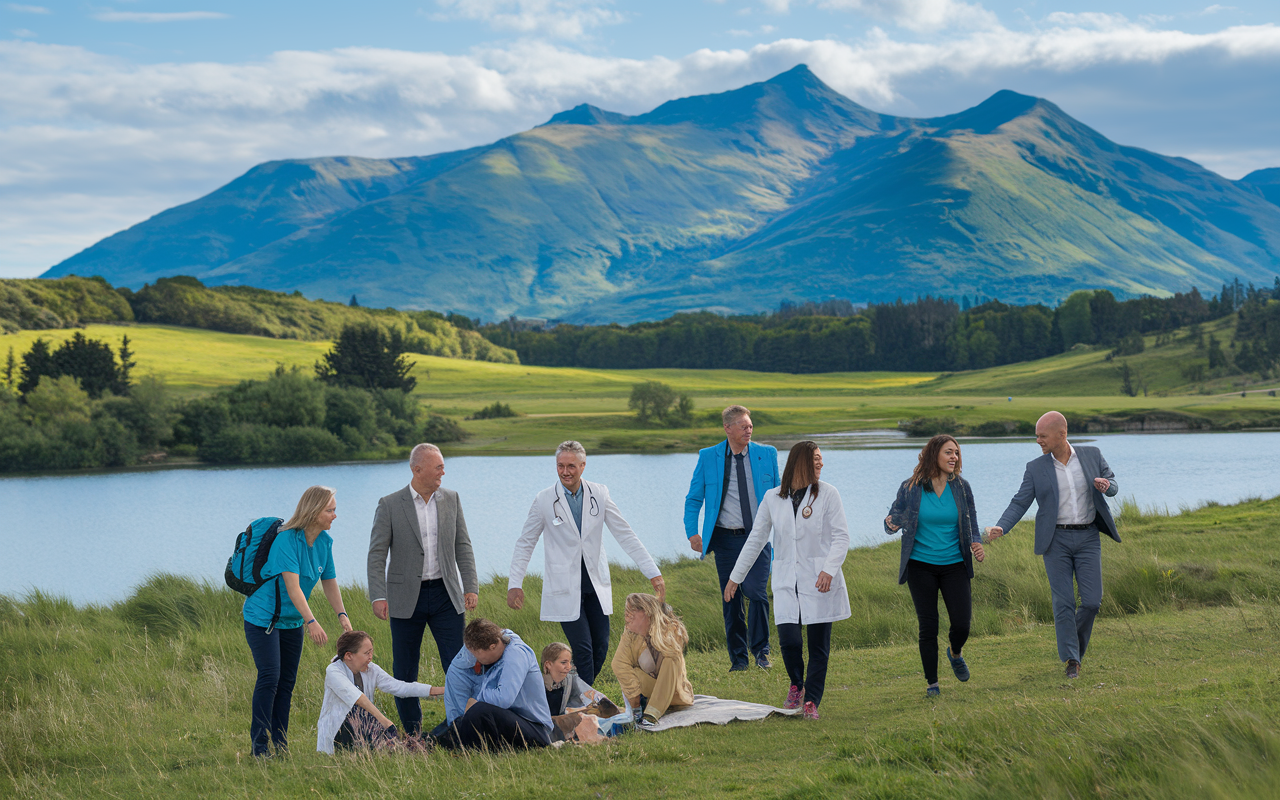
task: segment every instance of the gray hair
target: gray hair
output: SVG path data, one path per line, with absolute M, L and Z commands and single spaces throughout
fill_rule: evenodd
M 741 417 L 750 415 L 749 409 L 744 406 L 735 404 L 727 407 L 722 411 L 722 421 L 725 426 L 736 423 Z
M 409 463 L 411 467 L 421 463 L 425 459 L 428 452 L 433 452 L 442 456 L 440 449 L 435 444 L 425 443 L 421 443 L 412 448 L 409 458 Z
M 584 446 L 580 442 L 573 440 L 567 440 L 558 445 L 555 453 L 556 457 L 565 452 L 575 453 L 580 459 L 585 461 L 586 453 Z

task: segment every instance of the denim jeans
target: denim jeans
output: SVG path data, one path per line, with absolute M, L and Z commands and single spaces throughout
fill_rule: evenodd
M 422 582 L 413 616 L 406 618 L 390 617 L 389 622 L 392 639 L 393 677 L 404 682 L 415 682 L 418 676 L 422 641 L 426 628 L 430 627 L 441 660 L 443 672 L 447 672 L 449 665 L 462 647 L 465 615 L 457 612 L 441 579 Z M 405 734 L 416 735 L 421 731 L 422 714 L 419 699 L 415 697 L 404 698 L 396 697 L 395 703 Z
M 758 657 L 769 653 L 770 604 L 767 589 L 771 566 L 771 544 L 766 544 L 751 567 L 733 600 L 722 604 L 727 643 L 732 667 L 748 666 L 748 646 L 752 654 Z M 709 548 L 714 554 L 722 594 L 748 537 L 743 534 L 733 534 L 715 526 Z M 744 615 L 744 599 L 751 602 Z
M 245 634 L 258 674 L 252 698 L 251 734 L 252 754 L 258 756 L 267 755 L 269 740 L 279 750 L 287 749 L 287 735 L 292 695 L 303 646 L 304 635 L 302 627 L 284 629 L 277 627 L 267 634 L 267 629 L 244 621 Z

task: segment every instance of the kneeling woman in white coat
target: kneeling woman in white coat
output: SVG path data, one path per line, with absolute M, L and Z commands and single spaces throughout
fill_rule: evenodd
M 751 531 L 725 589 L 725 602 L 730 600 L 774 530 L 774 556 L 772 581 L 774 614 L 783 659 L 791 684 L 784 708 L 802 708 L 805 718 L 818 719 L 829 657 L 832 623 L 850 617 L 850 603 L 841 567 L 849 548 L 848 527 L 841 499 L 834 486 L 819 480 L 822 464 L 821 451 L 814 441 L 802 441 L 791 447 L 778 491 L 769 491 L 760 504 Z M 808 630 L 809 662 L 806 676 L 802 647 L 801 625 Z

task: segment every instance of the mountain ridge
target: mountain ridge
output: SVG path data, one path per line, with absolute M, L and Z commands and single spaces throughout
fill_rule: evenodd
M 165 275 L 189 273 L 207 283 L 246 284 L 340 301 L 356 293 L 367 303 L 452 310 L 489 319 L 513 315 L 591 322 L 655 319 L 686 310 L 760 311 L 784 299 L 877 301 L 910 294 L 981 294 L 1013 301 L 1054 301 L 1079 288 L 1109 288 L 1121 295 L 1164 294 L 1234 280 L 1267 280 L 1280 268 L 1280 178 L 1261 170 L 1235 183 L 1188 161 L 1116 144 L 1047 101 L 1003 89 L 969 110 L 916 120 L 876 113 L 835 92 L 803 64 L 762 82 L 717 94 L 680 98 L 633 117 L 583 104 L 555 115 L 545 124 L 470 150 L 399 159 L 332 158 L 266 162 L 203 198 L 178 206 L 104 240 L 49 270 L 45 275 L 92 274 L 135 287 Z

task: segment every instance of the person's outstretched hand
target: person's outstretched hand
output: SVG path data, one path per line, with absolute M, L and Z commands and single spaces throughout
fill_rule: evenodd
M 660 603 L 665 601 L 666 591 L 664 578 L 660 575 L 651 579 L 651 584 L 653 587 L 655 596 L 656 596 Z
M 985 529 L 985 533 L 987 534 L 989 541 L 993 541 L 1004 535 L 1004 530 L 998 526 L 991 526 Z

